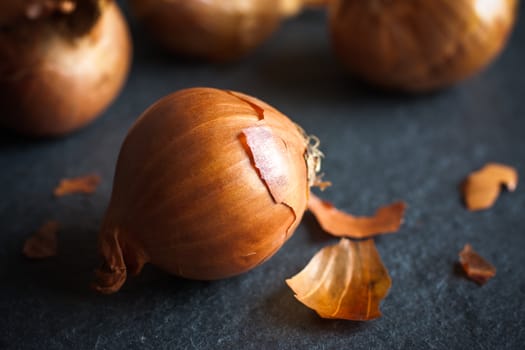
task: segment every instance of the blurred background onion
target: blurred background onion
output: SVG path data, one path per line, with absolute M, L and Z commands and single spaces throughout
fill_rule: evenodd
M 369 0 L 332 0 L 329 7 L 330 30 L 334 49 L 341 62 L 350 72 L 367 81 L 380 86 L 416 92 L 438 89 L 455 83 L 471 76 L 486 67 L 503 49 L 515 23 L 518 0 Z

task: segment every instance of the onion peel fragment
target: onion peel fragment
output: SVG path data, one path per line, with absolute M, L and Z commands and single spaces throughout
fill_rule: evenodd
M 339 237 L 349 237 L 358 239 L 371 237 L 379 234 L 394 233 L 398 231 L 403 221 L 404 212 L 407 205 L 403 202 L 396 202 L 378 209 L 373 217 L 356 217 L 339 210 L 329 202 L 323 200 L 311 193 L 308 202 L 308 208 L 315 216 L 323 230 L 332 235 Z
M 48 258 L 56 255 L 57 251 L 57 232 L 60 226 L 58 222 L 52 220 L 45 223 L 30 237 L 25 241 L 22 252 L 27 258 L 36 259 Z
M 391 280 L 372 239 L 357 241 L 342 238 L 338 244 L 323 248 L 316 254 L 302 271 L 285 282 L 294 292 L 297 299 L 308 307 L 315 310 L 322 318 L 355 320 L 366 321 L 382 316 L 379 307 L 380 302 L 387 294 L 391 286 Z
M 99 175 L 93 174 L 72 178 L 67 178 L 60 180 L 58 186 L 54 189 L 53 193 L 55 197 L 59 197 L 67 195 L 79 193 L 90 194 L 94 192 L 100 183 L 101 179 Z
M 496 272 L 496 268 L 492 264 L 486 260 L 475 251 L 470 244 L 466 244 L 461 252 L 459 253 L 460 263 L 468 278 L 474 281 L 480 285 L 484 284 L 490 279 L 495 276 Z
M 462 190 L 465 203 L 467 207 L 470 211 L 476 211 L 490 208 L 496 201 L 500 192 L 502 185 L 506 187 L 508 191 L 512 192 L 516 189 L 518 181 L 518 174 L 515 168 L 506 165 L 495 163 L 487 163 L 483 168 L 470 174 L 462 185 Z

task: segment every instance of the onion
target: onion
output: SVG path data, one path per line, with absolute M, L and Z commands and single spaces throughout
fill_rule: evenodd
M 73 131 L 85 125 L 101 114 L 117 95 L 123 85 L 129 69 L 131 54 L 131 43 L 126 23 L 118 7 L 111 0 L 79 0 L 66 2 L 69 6 L 62 5 L 56 9 L 51 7 L 51 13 L 42 10 L 33 10 L 21 17 L 16 10 L 13 15 L 3 21 L 0 30 L 0 108 L 2 112 L 0 124 L 25 134 L 36 136 L 57 136 Z
M 162 99 L 149 108 L 138 120 L 129 132 L 120 151 L 111 199 L 99 236 L 99 248 L 105 262 L 97 273 L 96 289 L 104 293 L 116 292 L 125 281 L 128 271 L 135 275 L 148 262 L 172 274 L 192 279 L 209 280 L 224 278 L 248 271 L 271 257 L 292 234 L 300 221 L 306 208 L 310 185 L 315 184 L 321 154 L 299 127 L 271 106 L 257 99 L 240 93 L 207 88 L 194 88 L 179 91 Z
M 396 1 L 376 0 L 372 1 L 352 0 L 335 0 L 330 3 L 330 23 L 333 46 L 342 63 L 352 72 L 363 79 L 381 86 L 411 91 L 427 91 L 447 86 L 471 76 L 487 66 L 503 49 L 514 24 L 517 11 L 517 0 L 404 0 Z
M 294 15 L 299 12 L 303 5 L 321 5 L 328 0 L 175 0 L 129 0 L 132 9 L 136 16 L 146 27 L 160 44 L 170 52 L 209 60 L 222 61 L 235 59 L 249 52 L 258 46 L 272 34 L 283 19 Z

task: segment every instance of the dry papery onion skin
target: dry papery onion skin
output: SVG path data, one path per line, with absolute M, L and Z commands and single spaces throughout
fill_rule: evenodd
M 348 237 L 356 239 L 368 238 L 380 234 L 394 233 L 398 232 L 403 221 L 406 203 L 399 201 L 383 207 L 379 208 L 373 216 L 354 216 L 338 209 L 329 202 L 321 199 L 311 193 L 307 204 L 308 210 L 312 212 L 315 217 L 324 231 L 332 235 L 339 237 Z
M 138 19 L 147 29 L 160 45 L 172 53 L 212 61 L 229 61 L 237 59 L 251 52 L 271 36 L 284 18 L 294 15 L 300 11 L 304 2 L 313 4 L 321 2 L 318 0 L 177 0 L 129 0 L 133 12 Z
M 75 8 L 70 12 L 62 12 L 40 17 L 34 19 L 24 18 L 0 29 L 0 107 L 2 111 L 0 118 L 0 125 L 30 136 L 58 136 L 66 134 L 85 126 L 101 114 L 120 92 L 128 73 L 131 60 L 131 40 L 125 20 L 118 6 L 112 0 L 84 0 L 75 2 Z
M 503 49 L 516 20 L 518 0 L 416 0 L 392 1 L 332 0 L 329 7 L 330 27 L 333 47 L 342 64 L 354 74 L 378 86 L 414 92 L 421 92 L 434 90 L 448 86 L 474 75 L 494 60 Z
M 480 255 L 474 250 L 470 244 L 466 244 L 462 250 L 459 254 L 460 263 L 467 277 L 475 282 L 480 285 L 485 284 L 489 279 L 493 278 L 496 274 L 496 268 L 489 262 Z
M 300 221 L 305 210 L 309 188 L 307 157 L 316 153 L 308 150 L 309 140 L 298 126 L 277 110 L 258 99 L 236 92 L 207 88 L 190 88 L 168 95 L 151 106 L 138 120 L 130 130 L 122 146 L 118 160 L 111 199 L 99 237 L 99 247 L 104 263 L 97 272 L 96 289 L 103 293 L 117 292 L 125 281 L 128 273 L 137 275 L 144 264 L 148 262 L 171 274 L 191 279 L 210 280 L 234 276 L 254 268 L 272 256 L 292 234 Z
M 91 174 L 72 178 L 67 178 L 61 179 L 59 183 L 52 192 L 55 197 L 60 197 L 68 195 L 80 193 L 85 194 L 91 194 L 95 192 L 97 188 L 101 181 L 101 177 L 96 174 Z
M 363 321 L 369 320 L 382 316 L 379 307 L 382 299 L 387 295 L 391 285 L 391 280 L 372 239 L 353 241 L 342 237 L 339 244 L 325 247 L 318 252 L 301 272 L 286 281 L 289 286 L 295 293 L 295 297 L 306 306 L 314 310 L 323 318 Z
M 501 187 L 505 186 L 508 191 L 512 192 L 516 189 L 518 182 L 518 173 L 515 168 L 507 165 L 496 163 L 487 163 L 484 167 L 471 173 L 462 184 L 461 188 L 465 204 L 468 210 L 473 211 L 485 210 L 493 206 L 497 199 L 501 191 Z

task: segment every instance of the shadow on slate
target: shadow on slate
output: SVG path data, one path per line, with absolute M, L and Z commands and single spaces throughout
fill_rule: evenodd
M 330 241 L 333 241 L 335 237 L 323 231 L 314 215 L 308 211 L 304 215 L 301 224 L 307 229 L 310 242 L 315 244 L 320 243 L 326 243 Z
M 45 143 L 52 143 L 54 139 L 37 139 L 20 135 L 7 129 L 0 128 L 0 151 L 3 151 L 27 149 L 28 150 L 40 146 Z
M 21 254 L 22 246 L 18 255 L 12 256 L 9 265 L 13 267 L 12 272 L 8 272 L 7 279 L 11 285 L 22 290 L 26 288 L 40 290 L 44 290 L 61 295 L 78 296 L 82 298 L 90 294 L 89 284 L 96 262 L 95 239 L 97 233 L 75 228 L 70 228 L 58 231 L 58 254 L 54 257 L 43 259 L 28 259 Z
M 28 293 L 32 290 L 44 291 L 57 297 L 65 296 L 69 299 L 73 299 L 90 303 L 106 297 L 93 290 L 91 286 L 95 276 L 94 272 L 101 262 L 98 256 L 97 245 L 97 238 L 98 232 L 77 227 L 71 227 L 58 231 L 58 254 L 54 257 L 43 259 L 28 259 L 21 253 L 22 245 L 20 247 L 20 253 L 16 255 L 11 255 L 5 279 L 10 287 Z M 174 295 L 191 295 L 193 290 L 205 287 L 211 282 L 195 281 L 176 277 L 168 274 L 148 264 L 138 276 L 129 276 L 126 282 L 118 295 L 133 299 L 141 297 L 146 293 L 157 290 Z
M 368 327 L 366 322 L 342 320 L 331 320 L 322 318 L 313 310 L 305 306 L 293 296 L 293 292 L 287 286 L 283 285 L 279 290 L 269 296 L 263 303 L 264 312 L 269 318 L 269 322 L 275 325 L 279 328 L 296 328 L 307 329 L 314 337 L 315 334 L 322 335 L 325 331 L 329 329 L 338 333 L 350 335 Z

